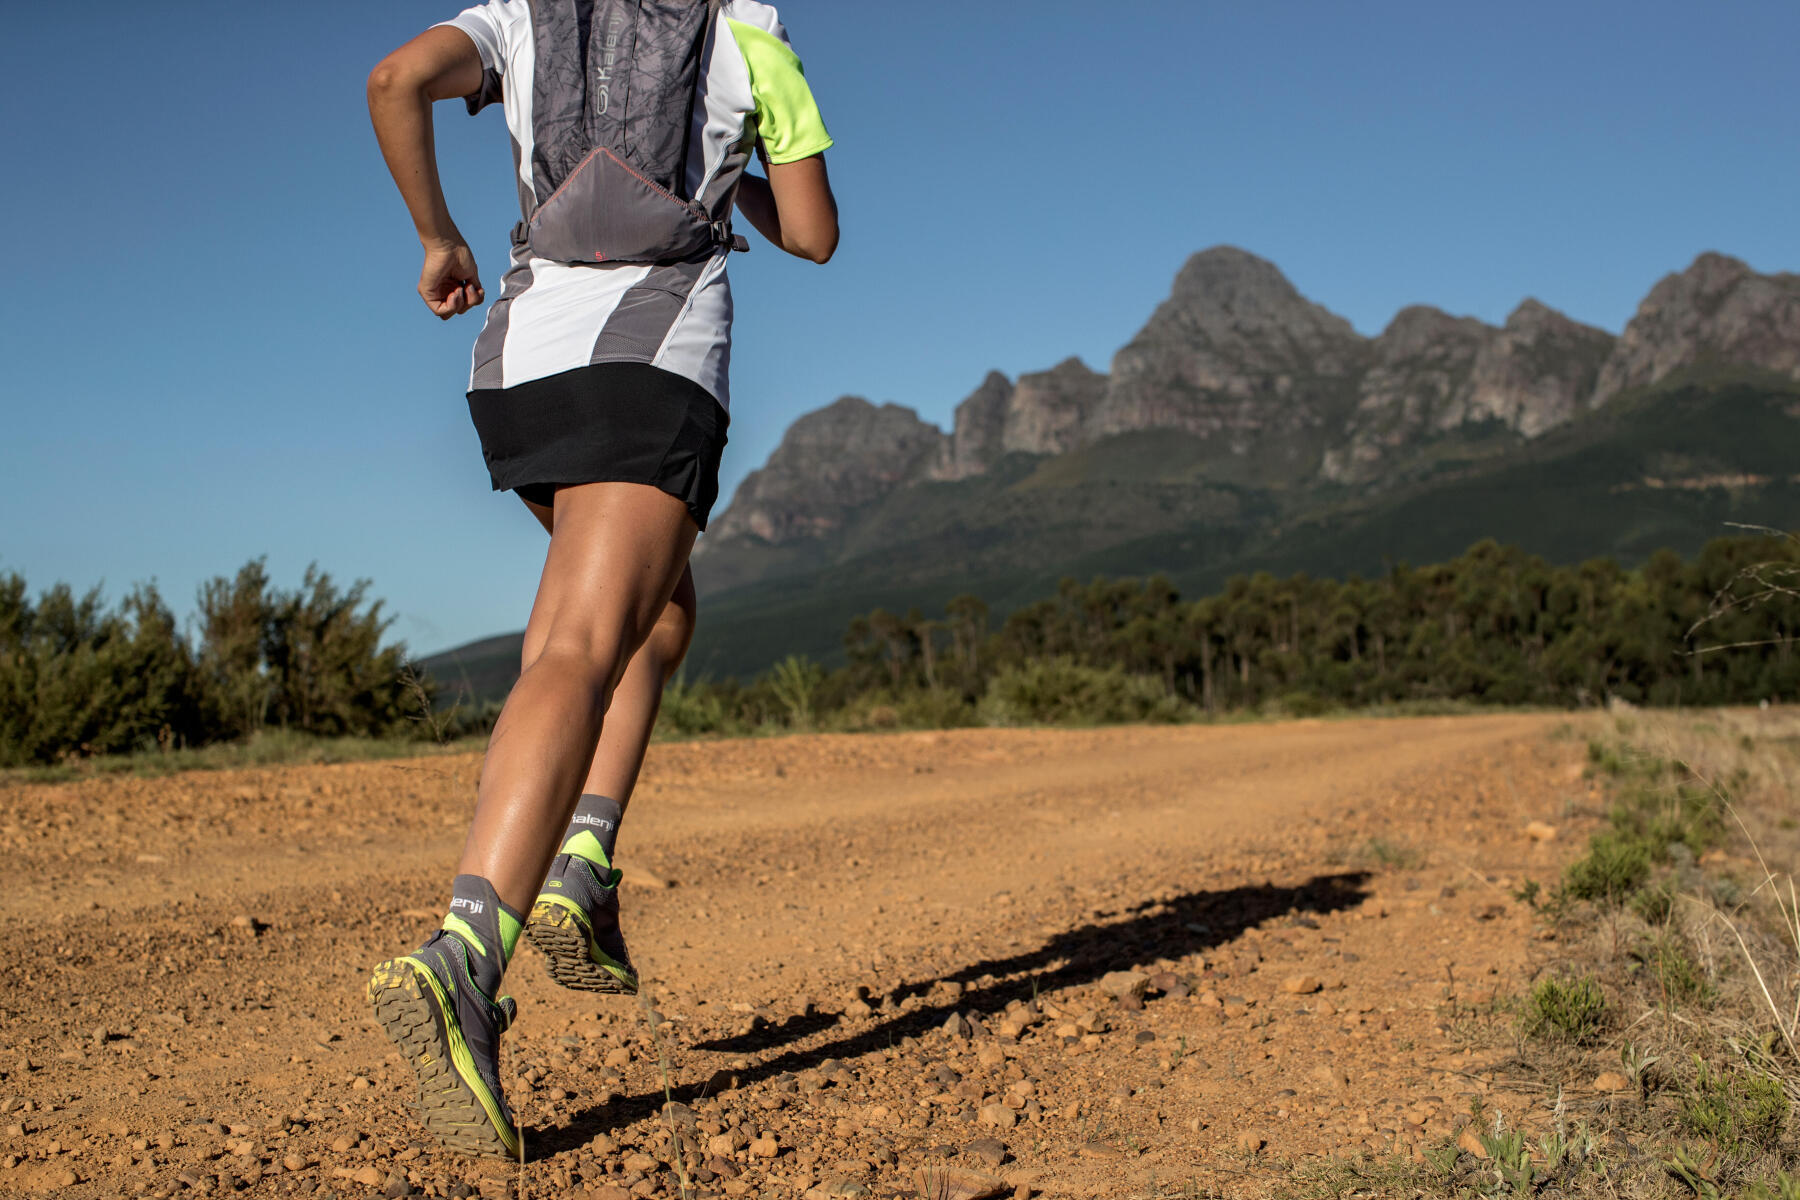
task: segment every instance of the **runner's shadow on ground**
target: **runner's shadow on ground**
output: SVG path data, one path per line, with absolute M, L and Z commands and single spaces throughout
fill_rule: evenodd
M 1176 959 L 1232 942 L 1247 929 L 1273 918 L 1335 912 L 1359 905 L 1368 896 L 1366 871 L 1317 876 L 1297 886 L 1256 885 L 1187 894 L 1165 902 L 1146 901 L 1092 922 L 1053 937 L 1036 949 L 973 963 L 937 977 L 900 984 L 884 997 L 871 996 L 868 1003 L 884 1010 L 875 1023 L 805 1049 L 792 1049 L 733 1073 L 741 1087 L 836 1058 L 852 1058 L 893 1046 L 943 1025 L 952 1013 L 987 1015 L 1001 1012 L 1013 1001 L 1094 982 L 1107 973 L 1150 965 L 1161 959 Z M 659 1111 L 665 1099 L 659 1091 L 614 1099 L 573 1114 L 565 1126 L 534 1131 L 533 1156 L 547 1156 L 585 1143 L 598 1135 Z M 694 1050 L 749 1055 L 800 1042 L 840 1023 L 840 1014 L 809 1012 L 741 1035 L 695 1043 Z M 940 982 L 957 982 L 966 989 L 959 1000 L 898 1010 L 909 998 L 926 995 Z M 673 1088 L 678 1099 L 694 1100 L 705 1088 L 689 1084 Z

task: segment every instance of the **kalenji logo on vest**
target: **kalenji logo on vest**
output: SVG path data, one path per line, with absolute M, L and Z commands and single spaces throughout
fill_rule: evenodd
M 596 74 L 598 104 L 597 108 L 598 114 L 604 114 L 608 111 L 610 99 L 610 85 L 618 55 L 617 49 L 624 20 L 623 13 L 616 11 L 609 18 L 600 67 Z
M 572 819 L 572 823 L 596 826 L 607 830 L 614 829 L 614 823 L 607 819 L 578 814 Z
M 478 915 L 484 910 L 484 902 L 472 899 L 459 897 L 452 899 L 449 907 L 453 910 L 460 907 L 467 909 L 471 915 Z

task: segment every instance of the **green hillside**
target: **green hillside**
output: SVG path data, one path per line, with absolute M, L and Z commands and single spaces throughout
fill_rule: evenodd
M 832 564 L 707 596 L 689 670 L 694 676 L 750 675 L 791 652 L 841 662 L 841 635 L 850 617 L 877 607 L 938 611 L 953 594 L 972 591 L 1001 613 L 1049 593 L 1059 578 L 1165 573 L 1190 596 L 1214 591 L 1230 576 L 1260 571 L 1336 576 L 1379 573 L 1387 562 L 1440 562 L 1489 537 L 1564 564 L 1605 555 L 1633 565 L 1661 547 L 1689 555 L 1736 523 L 1788 526 L 1800 519 L 1800 395 L 1790 388 L 1743 382 L 1678 384 L 1629 400 L 1531 443 L 1448 439 L 1425 458 L 1425 475 L 1391 492 L 1361 499 L 1327 487 L 1294 494 L 1176 481 L 1182 435 L 1131 434 L 1005 477 L 906 488 L 873 507 L 838 544 L 852 551 Z M 1147 468 L 1131 480 L 1134 459 Z
M 1387 563 L 1445 561 L 1487 537 L 1565 565 L 1602 555 L 1635 565 L 1662 547 L 1690 555 L 1735 522 L 1790 527 L 1800 521 L 1800 388 L 1761 380 L 1691 378 L 1609 406 L 1533 442 L 1479 427 L 1419 447 L 1401 480 L 1372 495 L 1331 486 L 1257 489 L 1199 453 L 1198 440 L 1179 433 L 1132 433 L 1054 458 L 1015 456 L 975 479 L 903 487 L 854 516 L 837 535 L 793 549 L 760 581 L 706 594 L 707 570 L 734 576 L 737 564 L 705 559 L 695 568 L 704 594 L 700 630 L 687 667 L 689 678 L 748 677 L 792 652 L 837 665 L 849 619 L 877 608 L 938 612 L 957 593 L 976 593 L 999 615 L 1050 594 L 1060 578 L 1167 574 L 1187 596 L 1217 591 L 1230 576 L 1260 572 L 1338 577 L 1379 573 Z M 489 638 L 427 660 L 424 666 L 453 692 L 464 682 L 477 700 L 502 696 L 516 674 L 520 635 Z

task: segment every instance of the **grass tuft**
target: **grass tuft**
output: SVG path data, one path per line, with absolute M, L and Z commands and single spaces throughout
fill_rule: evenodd
M 1680 1101 L 1680 1120 L 1689 1133 L 1725 1146 L 1742 1142 L 1759 1149 L 1770 1149 L 1779 1143 L 1790 1107 L 1781 1082 L 1754 1070 L 1709 1066 L 1700 1056 L 1695 1057 L 1697 1079 Z
M 1540 981 L 1529 995 L 1523 1017 L 1523 1032 L 1527 1036 L 1579 1046 L 1594 1043 L 1608 1026 L 1610 1014 L 1604 990 L 1597 979 L 1586 975 L 1567 979 L 1549 978 Z

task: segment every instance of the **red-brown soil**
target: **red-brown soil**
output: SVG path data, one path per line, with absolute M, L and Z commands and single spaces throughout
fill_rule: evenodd
M 189 1195 L 675 1195 L 684 1168 L 695 1194 L 791 1197 L 898 1193 L 920 1182 L 1064 1197 L 1261 1193 L 1310 1155 L 1414 1149 L 1490 1090 L 1481 1055 L 1458 1052 L 1456 1016 L 1521 988 L 1534 944 L 1530 911 L 1510 894 L 1524 877 L 1549 882 L 1575 839 L 1565 814 L 1587 798 L 1578 742 L 1551 716 L 1499 715 L 1203 727 L 814 736 L 654 747 L 620 844 L 627 935 L 648 982 L 646 1001 L 563 992 L 524 947 L 507 981 L 522 1007 L 504 1062 L 531 1160 L 520 1169 L 459 1158 L 429 1143 L 406 1118 L 412 1078 L 367 1016 L 361 988 L 372 963 L 417 944 L 438 921 L 480 765 L 466 757 L 1 787 L 0 1193 L 92 1197 Z M 1536 820 L 1563 830 L 1546 842 L 1523 833 Z M 1488 1110 L 1515 1102 L 1494 1088 Z

